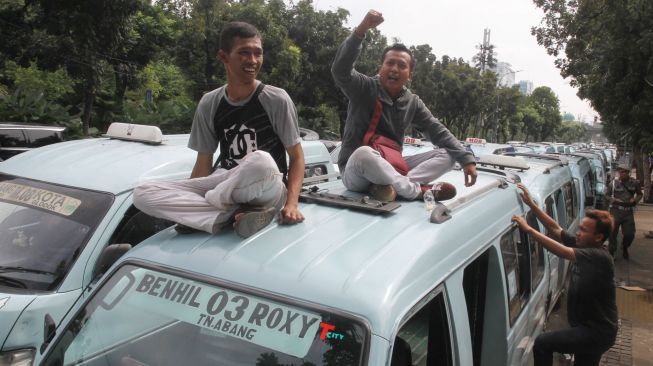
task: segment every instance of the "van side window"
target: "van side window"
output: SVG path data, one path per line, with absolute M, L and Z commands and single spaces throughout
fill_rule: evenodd
M 536 243 L 536 242 L 532 235 L 527 235 L 530 252 L 531 290 L 536 289 L 543 279 L 545 270 L 544 257 L 544 250 L 542 246 Z M 526 216 L 527 223 L 536 230 L 539 231 L 539 227 L 537 219 L 533 212 L 531 210 Z
M 573 197 L 572 201 L 573 209 L 575 213 L 576 217 L 579 212 L 579 205 L 580 191 L 581 193 L 579 181 L 577 178 L 574 178 L 572 183 L 573 185 L 573 192 L 572 197 Z
M 16 129 L 15 130 L 9 129 L 4 129 L 0 131 L 0 146 L 5 147 L 27 147 L 27 142 L 22 130 Z
M 453 364 L 450 329 L 448 315 L 443 294 L 439 293 L 405 323 L 399 331 L 394 343 L 391 361 L 391 366 L 424 366 L 449 365 Z
M 553 199 L 551 196 L 547 196 L 545 200 L 545 210 L 548 216 L 555 218 L 554 209 Z M 549 230 L 545 228 L 545 234 L 550 237 L 551 237 Z
M 566 183 L 563 187 L 567 220 L 567 227 L 569 227 L 572 223 L 576 217 L 576 213 L 577 211 L 574 196 L 574 191 L 572 187 L 571 183 Z
M 562 190 L 559 189 L 554 192 L 555 205 L 557 213 L 557 222 L 563 229 L 567 229 L 568 227 L 565 203 L 565 199 Z
M 63 141 L 62 137 L 58 133 L 57 131 L 47 130 L 30 129 L 25 131 L 29 138 L 30 142 L 30 147 L 36 148 L 55 143 Z
M 506 299 L 503 287 L 504 278 L 498 253 L 493 245 L 466 267 L 463 274 L 463 287 L 467 309 L 471 337 L 473 365 L 478 366 L 508 364 L 505 353 L 495 351 L 499 349 L 507 349 L 507 339 Z
M 508 309 L 510 324 L 512 325 L 521 312 L 525 305 L 530 294 L 530 280 L 528 246 L 522 243 L 519 229 L 515 227 L 502 236 L 500 240 L 501 253 L 503 258 L 505 279 L 508 299 Z
M 134 246 L 144 240 L 162 230 L 174 224 L 173 222 L 166 220 L 153 217 L 146 214 L 139 210 L 132 205 L 127 211 L 111 238 L 108 244 L 130 244 Z

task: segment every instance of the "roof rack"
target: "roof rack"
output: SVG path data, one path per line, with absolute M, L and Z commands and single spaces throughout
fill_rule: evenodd
M 494 190 L 499 189 L 506 189 L 509 185 L 507 180 L 502 178 L 497 178 L 495 181 L 480 188 L 467 195 L 462 196 L 458 196 L 453 199 L 448 201 L 446 205 L 440 202 L 436 202 L 435 208 L 431 211 L 430 222 L 433 223 L 442 223 L 450 219 L 452 211 L 457 209 L 463 206 L 469 202 Z
M 506 168 L 519 169 L 517 170 L 523 171 L 531 168 L 523 158 L 505 155 L 487 154 L 489 155 L 482 155 L 478 157 L 477 165 L 493 166 L 502 170 Z
M 559 166 L 563 166 L 568 165 L 568 161 L 559 157 L 551 156 L 547 154 L 547 155 L 532 153 L 522 153 L 512 152 L 510 153 L 506 153 L 503 155 L 515 156 L 519 156 L 542 160 L 551 162 L 552 164 L 546 168 L 543 172 L 545 174 L 549 174 L 552 169 Z

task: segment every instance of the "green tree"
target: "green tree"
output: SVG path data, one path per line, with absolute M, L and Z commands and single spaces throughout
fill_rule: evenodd
M 561 117 L 559 107 L 559 101 L 557 97 L 549 87 L 537 87 L 528 98 L 530 102 L 537 112 L 541 119 L 539 127 L 539 132 L 536 137 L 541 141 L 553 139 L 555 130 L 561 125 Z
M 538 43 L 546 48 L 548 53 L 557 57 L 556 65 L 560 68 L 562 76 L 571 78 L 571 85 L 579 87 L 578 96 L 588 99 L 601 116 L 605 133 L 612 141 L 635 146 L 636 151 L 645 152 L 639 155 L 638 165 L 646 166 L 643 161 L 652 148 L 650 139 L 653 132 L 653 84 L 653 2 L 646 0 L 613 1 L 609 0 L 534 0 L 535 4 L 543 10 L 545 15 L 541 25 L 531 30 L 537 38 Z

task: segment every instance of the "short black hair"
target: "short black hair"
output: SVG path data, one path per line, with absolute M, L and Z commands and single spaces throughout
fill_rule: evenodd
M 412 53 L 408 47 L 401 43 L 395 43 L 385 48 L 382 55 L 381 63 L 383 64 L 384 61 L 387 53 L 392 50 L 393 51 L 405 52 L 409 54 L 411 61 L 409 67 L 410 65 L 410 71 L 414 70 L 415 64 L 415 60 Z
M 220 50 L 226 52 L 230 52 L 234 44 L 234 39 L 238 37 L 239 38 L 251 38 L 256 37 L 261 39 L 260 33 L 256 27 L 251 24 L 245 22 L 235 21 L 227 23 L 223 28 L 220 37 Z
M 613 219 L 611 215 L 608 211 L 593 209 L 589 209 L 585 211 L 585 216 L 595 221 L 596 224 L 595 229 L 595 234 L 602 234 L 604 241 L 608 239 L 613 229 Z

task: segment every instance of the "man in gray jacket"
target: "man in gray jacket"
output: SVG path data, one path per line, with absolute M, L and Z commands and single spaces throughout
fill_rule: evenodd
M 343 183 L 349 190 L 363 192 L 368 191 L 373 197 L 385 201 L 394 200 L 397 195 L 407 199 L 418 199 L 431 188 L 437 201 L 455 197 L 455 187 L 448 183 L 438 183 L 432 186 L 426 185 L 451 169 L 456 161 L 463 167 L 466 187 L 475 184 L 477 174 L 473 154 L 465 150 L 458 140 L 431 113 L 418 96 L 410 92 L 404 85 L 411 79 L 414 62 L 411 52 L 404 45 L 396 44 L 386 48 L 378 73 L 375 77 L 365 76 L 354 69 L 354 64 L 360 53 L 361 45 L 367 31 L 381 24 L 384 20 L 381 13 L 371 9 L 360 24 L 339 48 L 331 69 L 336 84 L 349 99 L 348 112 L 338 164 L 343 177 Z M 363 140 L 375 110 L 377 101 L 381 101 L 382 111 L 375 133 L 396 141 L 400 147 L 403 143 L 405 129 L 412 126 L 424 134 L 438 149 L 405 158 L 409 171 L 403 176 L 375 150 L 363 144 Z

